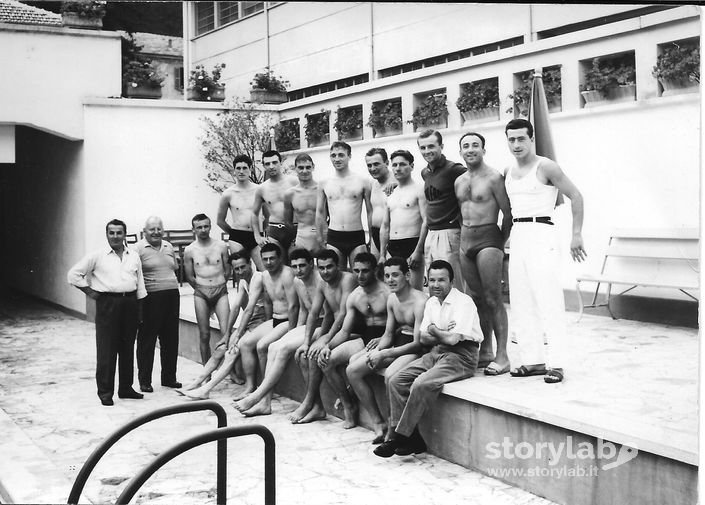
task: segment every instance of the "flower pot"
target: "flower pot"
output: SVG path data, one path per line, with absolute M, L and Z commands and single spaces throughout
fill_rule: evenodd
M 363 137 L 363 132 L 362 128 L 358 128 L 349 132 L 343 132 L 339 133 L 339 140 L 361 140 Z
M 102 17 L 89 17 L 87 16 L 83 17 L 74 12 L 64 12 L 62 15 L 62 22 L 64 26 L 73 28 L 94 29 L 94 30 L 102 28 Z
M 382 137 L 386 137 L 390 136 L 399 135 L 402 133 L 402 127 L 395 127 L 387 128 L 383 127 L 378 129 L 373 129 L 373 133 L 375 138 Z
M 699 92 L 699 83 L 685 79 L 680 80 L 662 79 L 658 79 L 663 88 L 662 96 L 669 96 L 678 94 L 695 93 Z
M 287 92 L 276 92 L 270 91 L 263 89 L 250 89 L 250 102 L 269 104 L 276 104 L 285 103 L 288 101 Z
M 554 99 L 556 100 L 549 101 L 548 104 L 548 109 L 549 113 L 561 112 L 562 110 L 562 104 L 560 99 Z
M 126 89 L 126 94 L 128 98 L 160 99 L 162 96 L 162 91 L 161 87 L 150 87 L 138 85 L 139 86 L 134 86 L 128 85 Z
M 420 123 L 416 125 L 415 130 L 416 132 L 420 132 L 426 130 L 431 129 L 435 130 L 445 128 L 447 127 L 447 117 L 445 117 L 431 123 Z
M 465 122 L 478 122 L 483 121 L 483 122 L 495 120 L 499 120 L 499 107 L 497 106 L 495 107 L 489 107 L 481 109 L 475 110 L 462 111 L 461 113 Z
M 307 139 L 308 146 L 311 147 L 326 145 L 330 143 L 330 135 L 331 134 L 327 133 L 316 139 Z
M 585 107 L 587 108 L 592 107 L 603 104 L 608 100 L 603 96 L 601 92 L 594 90 L 590 90 L 588 91 L 582 91 L 581 94 L 585 102 Z
M 607 87 L 607 97 L 609 101 L 613 102 L 617 102 L 634 101 L 636 98 L 636 84 L 629 84 L 627 85 L 621 85 L 614 87 Z
M 218 86 L 208 91 L 204 91 L 192 88 L 188 89 L 187 98 L 188 100 L 197 101 L 202 101 L 223 102 L 225 98 L 224 92 L 225 88 L 225 85 L 218 85 Z

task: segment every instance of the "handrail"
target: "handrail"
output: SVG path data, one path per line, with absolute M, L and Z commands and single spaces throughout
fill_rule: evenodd
M 87 480 L 94 468 L 105 453 L 121 438 L 136 428 L 153 420 L 179 413 L 206 410 L 216 413 L 219 429 L 227 425 L 227 416 L 223 407 L 217 402 L 210 400 L 204 400 L 174 405 L 155 410 L 134 419 L 115 431 L 100 444 L 87 459 L 78 474 L 71 490 L 67 503 L 71 505 L 78 503 Z M 218 465 L 217 470 L 218 484 L 217 495 L 219 504 L 221 497 L 225 497 L 226 483 L 226 470 L 225 463 L 227 446 L 226 441 L 222 440 L 218 444 L 217 451 Z
M 265 505 L 275 505 L 276 498 L 275 477 L 275 442 L 273 434 L 265 427 L 261 425 L 251 425 L 247 426 L 232 426 L 219 429 L 197 435 L 176 445 L 159 455 L 130 480 L 125 488 L 117 499 L 116 504 L 128 504 L 142 485 L 160 468 L 179 455 L 191 449 L 209 442 L 218 441 L 219 444 L 229 438 L 255 434 L 261 437 L 265 444 Z M 226 505 L 226 496 L 220 494 L 221 479 L 218 479 L 219 490 L 217 500 L 217 505 Z

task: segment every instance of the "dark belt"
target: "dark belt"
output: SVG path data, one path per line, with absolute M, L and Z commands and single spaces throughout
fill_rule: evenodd
M 100 292 L 101 296 L 103 295 L 113 297 L 129 297 L 136 296 L 136 291 L 133 291 L 129 292 Z
M 554 225 L 549 216 L 541 216 L 537 217 L 531 217 L 513 218 L 513 223 L 522 222 L 533 222 L 546 224 L 550 225 Z

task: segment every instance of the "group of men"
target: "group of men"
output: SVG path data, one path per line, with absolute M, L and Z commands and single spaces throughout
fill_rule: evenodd
M 303 402 L 288 418 L 294 423 L 305 423 L 326 417 L 319 389 L 324 376 L 343 405 L 345 429 L 356 425 L 360 405 L 369 413 L 375 431 L 375 454 L 383 457 L 423 452 L 426 448 L 417 424 L 445 383 L 472 376 L 481 367 L 486 375 L 543 376 L 547 384 L 563 381 L 563 294 L 557 271 L 558 250 L 552 217 L 559 192 L 570 198 L 574 225 L 570 253 L 577 262 L 585 258 L 582 236 L 583 202 L 579 191 L 554 161 L 535 155 L 532 123 L 520 118 L 509 122 L 504 130 L 515 161 L 503 174 L 485 163 L 485 138 L 477 132 L 463 134 L 458 144 L 465 166 L 445 158 L 441 133 L 430 129 L 419 134 L 417 145 L 427 165 L 421 171 L 423 184 L 413 181 L 414 156 L 407 150 L 370 149 L 364 157 L 371 179 L 350 171 L 351 146 L 335 141 L 329 150 L 334 176 L 320 184 L 313 179 L 314 163 L 308 154 L 298 154 L 293 165 L 298 182 L 283 173 L 280 153 L 270 150 L 261 156 L 268 180 L 258 186 L 251 180 L 252 160 L 244 155 L 234 158 L 235 184 L 222 194 L 216 223 L 228 234 L 228 244 L 210 238 L 210 219 L 201 213 L 192 219 L 196 241 L 185 249 L 186 280 L 194 287 L 196 313 L 200 332 L 203 373 L 180 393 L 193 398 L 206 398 L 215 385 L 229 374 L 245 386 L 234 406 L 247 417 L 271 413 L 271 394 L 292 356 L 300 366 L 307 388 Z M 513 339 L 518 344 L 520 365 L 511 370 L 507 350 L 509 327 L 501 293 L 504 247 L 512 231 L 509 272 Z M 391 418 L 384 420 L 367 379 L 375 372 L 384 373 Z M 211 356 L 209 318 L 216 311 L 222 336 Z M 237 294 L 229 307 L 226 282 L 233 271 Z M 363 228 L 363 204 L 370 236 L 369 245 Z M 241 310 L 238 328 L 232 330 Z

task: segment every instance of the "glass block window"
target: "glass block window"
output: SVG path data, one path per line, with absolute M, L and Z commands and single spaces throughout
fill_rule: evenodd
M 212 30 L 215 28 L 214 3 L 212 2 L 201 1 L 195 3 L 196 19 L 196 36 Z
M 236 20 L 239 19 L 239 8 L 238 6 L 239 2 L 233 1 L 218 1 L 219 17 L 219 25 L 223 25 Z

